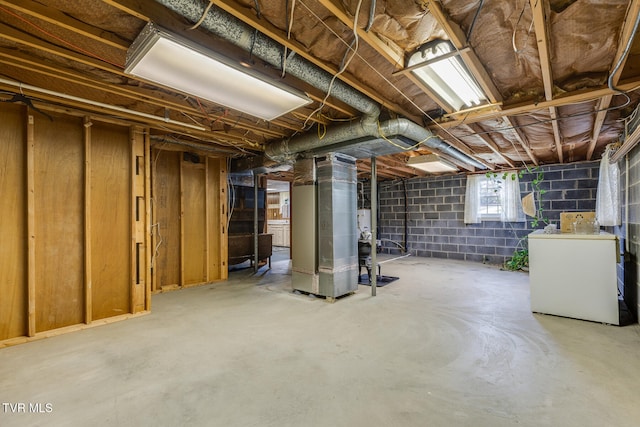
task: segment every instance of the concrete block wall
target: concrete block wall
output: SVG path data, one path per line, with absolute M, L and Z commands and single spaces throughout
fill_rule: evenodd
M 621 160 L 618 164 L 621 172 L 621 178 L 623 213 L 622 217 L 623 225 L 614 230 L 620 236 L 624 246 L 629 248 L 625 250 L 624 265 L 622 272 L 621 289 L 626 305 L 635 317 L 636 320 L 640 319 L 640 305 L 638 298 L 640 291 L 640 281 L 638 277 L 640 268 L 640 147 L 635 147 L 628 155 L 626 159 Z M 628 211 L 628 219 L 624 213 Z M 627 173 L 627 160 L 629 169 Z M 628 187 L 625 185 L 628 179 Z
M 463 221 L 466 178 L 464 174 L 418 178 L 403 181 L 379 182 L 379 237 L 382 241 L 384 253 L 401 254 L 400 246 L 406 246 L 409 253 L 416 256 L 445 258 L 499 264 L 510 258 L 522 238 L 533 231 L 529 221 L 508 223 L 497 221 L 487 221 L 480 224 L 465 225 Z M 544 214 L 552 222 L 559 223 L 560 213 L 567 211 L 594 211 L 599 167 L 599 162 L 586 162 L 567 165 L 544 166 L 545 177 L 541 187 L 547 190 L 542 202 Z M 530 192 L 533 176 L 526 173 L 520 183 L 523 196 Z M 360 207 L 367 207 L 369 188 L 366 182 L 361 190 Z

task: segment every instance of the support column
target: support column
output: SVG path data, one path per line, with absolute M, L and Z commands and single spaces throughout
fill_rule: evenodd
M 372 296 L 376 296 L 377 280 L 377 248 L 376 246 L 377 238 L 377 171 L 376 158 L 372 156 L 371 161 L 371 237 L 372 241 L 371 242 L 371 275 L 370 279 Z
M 258 273 L 259 252 L 258 254 L 259 244 L 259 231 L 258 229 L 259 225 L 258 216 L 259 218 L 258 193 L 259 179 L 259 175 L 254 173 L 254 210 L 253 214 L 254 226 L 254 239 L 253 243 L 254 247 L 254 273 Z

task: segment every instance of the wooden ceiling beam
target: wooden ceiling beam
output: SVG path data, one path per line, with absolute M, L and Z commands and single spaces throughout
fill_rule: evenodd
M 365 31 L 361 26 L 357 30 L 359 38 L 363 40 L 373 48 L 390 63 L 397 69 L 404 67 L 404 56 L 402 50 L 396 46 L 395 49 L 387 43 L 383 41 L 373 33 Z M 342 3 L 335 0 L 318 0 L 318 2 L 328 10 L 342 22 L 351 28 L 353 27 L 353 18 L 345 9 Z
M 511 167 L 516 167 L 505 155 L 503 155 L 500 149 L 494 141 L 486 134 L 484 129 L 477 124 L 471 124 L 467 126 L 472 132 L 476 133 L 476 137 L 480 139 L 486 146 L 490 148 L 493 153 L 495 154 Z
M 213 4 L 269 37 L 307 60 L 332 75 L 338 74 L 339 69 L 331 65 L 312 56 L 303 45 L 287 37 L 285 32 L 279 29 L 263 19 L 259 19 L 250 9 L 241 9 L 238 4 L 229 0 L 210 0 Z M 408 117 L 412 117 L 415 115 L 387 99 L 380 97 L 376 91 L 367 87 L 348 73 L 341 73 L 337 77 L 346 84 L 370 98 L 376 102 L 388 108 Z
M 549 101 L 555 97 L 553 91 L 554 87 L 552 68 L 550 59 L 548 29 L 548 22 L 547 17 L 550 13 L 548 1 L 544 0 L 530 0 L 530 6 L 532 11 L 534 28 L 537 43 L 544 90 L 546 100 Z M 563 163 L 563 156 L 562 139 L 557 117 L 557 112 L 555 106 L 550 106 L 549 111 L 557 154 L 560 163 Z
M 582 89 L 572 92 L 568 92 L 558 95 L 553 99 L 548 101 L 544 100 L 513 104 L 506 104 L 501 111 L 481 111 L 474 113 L 470 113 L 462 119 L 455 120 L 439 121 L 429 127 L 431 130 L 441 128 L 446 129 L 458 126 L 464 124 L 474 123 L 490 119 L 496 119 L 500 117 L 529 113 L 533 111 L 543 110 L 552 106 L 556 107 L 596 100 L 607 95 L 615 95 L 619 93 L 604 86 L 597 88 Z M 623 91 L 630 91 L 640 88 L 640 77 L 618 83 L 618 88 Z
M 626 62 L 626 58 L 622 58 L 628 41 L 634 36 L 633 31 L 634 24 L 640 12 L 640 0 L 632 0 L 628 7 L 619 42 L 617 51 L 612 63 L 611 69 L 609 75 L 612 76 L 612 82 L 615 87 L 618 83 Z M 607 114 L 612 100 L 612 95 L 607 95 L 599 100 L 596 111 L 597 111 L 592 133 L 586 156 L 587 160 L 591 160 Z M 615 70 L 615 65 L 622 59 L 622 62 L 617 70 Z
M 204 120 L 208 118 L 202 111 L 183 103 L 179 103 L 166 97 L 156 96 L 157 92 L 145 90 L 141 88 L 135 90 L 112 84 L 107 84 L 61 68 L 43 64 L 33 61 L 16 53 L 10 55 L 4 50 L 0 48 L 0 63 L 20 69 L 37 73 L 52 78 L 106 93 L 130 99 L 135 102 L 143 102 L 159 108 L 165 108 Z M 283 138 L 287 134 L 281 130 L 269 129 L 232 117 L 216 117 L 215 120 L 229 125 L 233 125 L 240 129 L 262 135 L 266 138 Z
M 359 37 L 375 50 L 392 65 L 396 70 L 400 70 L 405 64 L 404 53 L 398 48 L 394 49 L 390 47 L 388 43 L 384 42 L 374 34 L 359 27 L 357 30 Z M 353 18 L 346 11 L 343 5 L 334 0 L 318 0 L 322 5 L 347 26 L 353 28 Z M 409 72 L 406 72 L 402 74 L 419 87 L 434 101 L 445 111 L 452 112 L 451 108 L 438 94 L 434 92 L 419 79 Z
M 501 102 L 502 98 L 499 92 L 480 60 L 472 49 L 468 45 L 465 34 L 457 24 L 450 20 L 444 11 L 439 0 L 426 0 L 426 5 L 432 15 L 448 36 L 456 49 L 460 50 L 460 55 L 474 77 L 489 99 L 490 103 L 495 104 Z
M 91 67 L 121 76 L 125 76 L 124 69 L 124 65 L 117 67 L 108 63 L 58 46 L 47 42 L 28 33 L 22 32 L 3 23 L 0 23 L 0 38 L 5 39 L 17 44 L 27 46 L 43 52 Z
M 511 128 L 513 135 L 526 152 L 532 162 L 537 166 L 539 165 L 539 161 L 531 149 L 527 138 L 521 130 L 522 129 L 518 128 L 513 119 L 507 117 L 503 117 L 502 120 L 505 127 Z
M 3 0 L 0 0 L 0 6 L 9 8 L 27 15 L 50 23 L 75 33 L 92 39 L 117 49 L 126 51 L 129 46 L 129 42 L 118 37 L 74 18 L 56 9 L 31 0 L 23 0 L 19 2 Z

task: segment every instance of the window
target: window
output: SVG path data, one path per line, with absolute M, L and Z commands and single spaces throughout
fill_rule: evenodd
M 467 177 L 464 218 L 464 223 L 479 223 L 484 220 L 511 221 L 509 222 L 524 221 L 524 215 L 522 211 L 520 196 L 519 181 L 517 175 L 511 175 L 505 180 L 498 178 L 488 178 L 484 175 L 471 175 Z
M 484 179 L 479 180 L 478 187 L 479 196 L 478 213 L 482 219 L 500 219 L 502 212 L 502 194 L 503 182 L 501 178 L 490 179 L 483 177 Z

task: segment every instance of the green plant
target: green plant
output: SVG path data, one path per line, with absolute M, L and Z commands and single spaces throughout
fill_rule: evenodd
M 515 250 L 511 258 L 504 263 L 504 267 L 506 270 L 515 271 L 520 270 L 524 268 L 529 266 L 529 258 L 527 249 Z
M 508 171 L 503 172 L 501 176 L 496 171 L 490 171 L 485 174 L 486 177 L 490 179 L 497 180 L 496 191 L 501 187 L 501 182 L 508 179 L 515 180 L 516 176 L 520 179 L 524 178 L 525 173 L 535 175 L 531 181 L 532 192 L 535 194 L 535 199 L 538 201 L 535 216 L 530 223 L 532 228 L 537 228 L 541 223 L 548 224 L 549 222 L 548 218 L 543 215 L 542 197 L 547 191 L 540 186 L 544 180 L 544 170 L 538 166 L 529 167 L 525 165 L 525 169 L 515 172 Z

